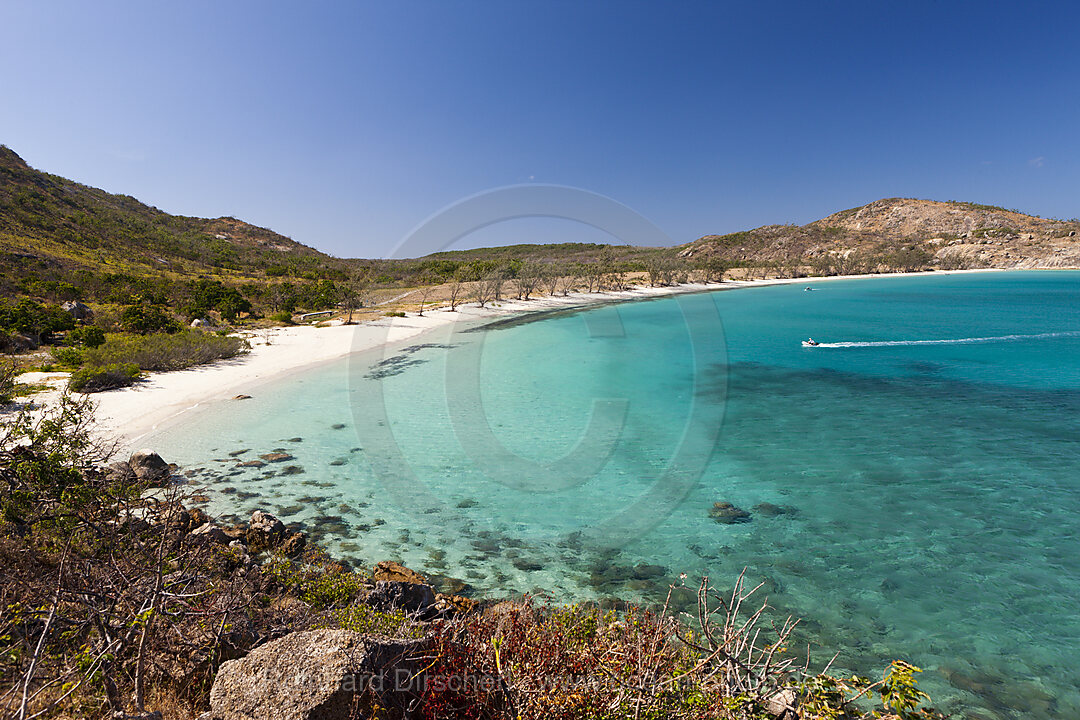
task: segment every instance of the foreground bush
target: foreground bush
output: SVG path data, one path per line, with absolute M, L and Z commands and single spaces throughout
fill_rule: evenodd
M 789 653 L 789 639 L 798 621 L 768 622 L 765 601 L 749 605 L 757 588 L 746 588 L 741 576 L 730 593 L 718 593 L 704 578 L 698 590 L 698 606 L 693 620 L 675 617 L 666 606 L 654 612 L 630 605 L 618 612 L 578 606 L 537 609 L 528 602 L 503 604 L 498 611 L 438 623 L 420 704 L 425 720 L 455 717 L 554 720 L 646 718 L 657 720 L 772 720 L 776 718 L 814 720 L 944 720 L 944 716 L 923 704 L 929 698 L 917 688 L 914 677 L 921 669 L 895 661 L 878 680 L 815 673 Z
M 132 363 L 113 363 L 108 365 L 100 366 L 93 365 L 80 368 L 72 373 L 68 383 L 69 389 L 77 392 L 88 393 L 96 392 L 130 386 L 140 377 L 139 367 Z

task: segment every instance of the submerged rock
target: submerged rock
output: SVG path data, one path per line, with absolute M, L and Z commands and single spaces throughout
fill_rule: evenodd
M 709 516 L 719 523 L 728 524 L 747 523 L 751 521 L 751 514 L 745 510 L 734 505 L 732 503 L 720 501 L 715 503 L 709 512 Z
M 517 558 L 512 561 L 513 566 L 521 571 L 530 572 L 539 571 L 543 569 L 543 565 L 537 561 L 526 558 Z
M 787 515 L 792 516 L 798 514 L 797 508 L 790 506 L 784 506 L 766 502 L 762 502 L 754 506 L 753 510 L 757 513 L 765 517 L 775 517 Z
M 282 462 L 294 459 L 294 458 L 291 454 L 283 452 L 270 452 L 259 456 L 267 462 Z

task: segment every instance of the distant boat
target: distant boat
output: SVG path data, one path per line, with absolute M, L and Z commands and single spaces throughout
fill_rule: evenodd
M 808 286 L 804 288 L 804 291 L 813 291 L 815 288 Z
M 811 338 L 802 342 L 802 347 L 814 347 L 819 345 L 820 343 Z

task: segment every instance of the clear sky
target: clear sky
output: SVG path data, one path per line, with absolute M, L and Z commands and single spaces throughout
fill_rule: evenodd
M 1080 6 L 1074 3 L 914 2 L 563 2 L 383 0 L 379 2 L 150 2 L 6 0 L 0 6 L 0 139 L 38 168 L 138 198 L 169 212 L 203 216 L 234 215 L 340 256 L 385 256 L 418 222 L 465 196 L 505 185 L 534 182 L 572 185 L 611 197 L 647 216 L 677 242 L 771 223 L 808 222 L 831 212 L 891 196 L 970 200 L 1056 217 L 1080 217 Z M 604 239 L 598 231 L 579 232 L 566 221 L 514 222 L 493 226 L 466 239 L 467 244 Z

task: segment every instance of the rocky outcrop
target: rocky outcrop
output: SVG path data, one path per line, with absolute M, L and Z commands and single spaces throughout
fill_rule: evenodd
M 251 516 L 248 529 L 249 542 L 255 540 L 267 546 L 276 546 L 284 536 L 286 529 L 284 525 L 275 515 L 256 509 Z
M 374 566 L 372 576 L 375 581 L 402 582 L 406 583 L 427 584 L 427 580 L 420 574 L 396 562 L 388 561 L 383 561 L 378 563 Z
M 61 304 L 60 308 L 69 313 L 74 319 L 82 321 L 88 321 L 93 319 L 94 314 L 91 308 L 81 302 L 75 301 L 68 301 Z
M 428 643 L 424 640 L 398 640 L 361 634 L 344 630 L 316 630 L 293 633 L 255 649 L 244 658 L 225 662 L 218 672 L 210 693 L 210 717 L 216 720 L 342 720 L 355 717 L 373 717 L 376 707 L 389 716 L 409 717 L 423 676 L 422 668 L 431 661 L 422 660 Z
M 379 611 L 384 611 L 400 610 L 420 619 L 429 619 L 438 614 L 438 610 L 435 606 L 436 597 L 431 586 L 424 584 L 405 582 L 376 581 L 375 588 L 367 597 L 364 602 Z
M 168 478 L 171 473 L 170 465 L 166 462 L 155 452 L 151 450 L 145 449 L 133 453 L 128 460 L 128 465 L 136 477 L 141 480 L 153 482 L 161 482 Z
M 191 535 L 200 538 L 205 538 L 209 543 L 225 545 L 231 542 L 232 538 L 220 527 L 208 522 L 197 527 L 191 531 Z

